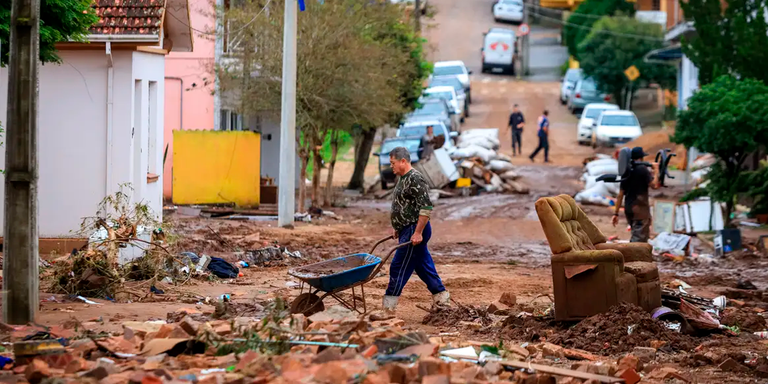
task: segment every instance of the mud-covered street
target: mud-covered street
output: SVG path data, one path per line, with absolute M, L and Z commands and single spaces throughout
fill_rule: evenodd
M 513 105 L 518 104 L 528 123 L 522 137 L 523 154 L 511 158 L 521 182 L 530 188 L 529 194 L 482 193 L 477 196 L 440 198 L 435 203 L 431 220 L 433 234 L 428 246 L 456 311 L 487 308 L 504 294 L 517 298 L 502 317 L 485 313 L 428 313 L 432 298 L 424 283 L 414 275 L 404 289 L 396 312 L 406 331 L 425 331 L 429 336 L 449 335 L 457 340 L 511 345 L 527 351 L 523 345 L 548 341 L 563 347 L 582 350 L 613 363 L 639 347 L 654 347 L 655 358 L 645 362 L 644 382 L 673 383 L 758 383 L 768 376 L 768 345 L 743 326 L 740 334 L 685 335 L 666 328 L 624 306 L 582 322 L 555 322 L 551 317 L 553 290 L 550 248 L 533 204 L 540 198 L 565 194 L 572 196 L 582 189 L 583 160 L 596 152 L 576 142 L 576 118 L 559 101 L 560 67 L 567 58 L 566 48 L 560 45 L 556 26 L 533 25 L 531 36 L 531 76 L 527 79 L 480 72 L 480 50 L 483 33 L 493 26 L 517 27 L 493 22 L 490 0 L 429 0 L 437 15 L 424 26 L 431 61 L 463 60 L 473 72 L 471 113 L 461 128 L 499 128 L 502 153 L 512 156 L 511 137 L 506 125 Z M 186 216 L 176 211 L 165 215 L 166 228 L 179 251 L 219 257 L 234 263 L 249 253 L 274 244 L 296 254 L 243 268 L 239 278 L 159 282 L 153 286 L 164 293 L 151 293 L 148 284 L 126 285 L 130 299 L 115 301 L 93 299 L 94 305 L 51 292 L 43 279 L 38 324 L 53 326 L 73 321 L 94 333 L 123 331 L 126 321 L 169 320 L 187 314 L 207 316 L 220 310 L 221 296 L 229 295 L 231 318 L 262 311 L 261 304 L 282 297 L 289 302 L 300 294 L 299 280 L 288 275 L 288 269 L 352 253 L 368 253 L 372 244 L 390 234 L 390 200 L 339 191 L 338 207 L 330 208 L 334 214 L 315 216 L 310 223 L 297 221 L 294 229 L 281 229 L 273 219 L 244 221 Z M 761 313 L 768 308 L 768 272 L 766 258 L 746 251 L 719 259 L 686 257 L 681 263 L 657 254 L 661 286 L 679 289 L 678 279 L 690 285 L 685 292 L 710 300 L 725 293 L 741 322 L 756 322 L 758 332 L 766 327 Z M 585 211 L 609 239 L 629 240 L 624 217 L 616 228 L 610 224 L 612 207 L 584 206 Z M 544 109 L 550 111 L 550 162 L 545 164 L 540 154 L 533 163 L 526 157 L 538 145 L 534 122 Z M 367 312 L 380 308 L 388 278 L 386 267 L 378 277 L 365 286 Z M 573 366 L 564 352 L 543 352 L 534 362 L 568 368 Z M 756 361 L 749 369 L 721 367 L 721 360 Z M 650 373 L 666 366 L 685 377 L 662 375 L 656 381 Z M 679 198 L 683 190 L 672 189 L 655 192 L 659 196 Z M 349 164 L 337 168 L 336 180 L 349 179 Z M 744 228 L 744 237 L 753 243 L 762 232 Z M 394 242 L 387 242 L 373 253 L 383 257 Z M 324 302 L 326 309 L 336 304 L 330 296 Z M 755 289 L 742 289 L 748 281 Z

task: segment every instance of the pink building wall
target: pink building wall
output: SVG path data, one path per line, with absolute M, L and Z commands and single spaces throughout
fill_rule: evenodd
M 167 201 L 172 197 L 173 130 L 179 129 L 192 130 L 214 130 L 214 81 L 213 64 L 215 56 L 215 38 L 213 34 L 215 23 L 214 8 L 210 0 L 189 0 L 191 25 L 193 29 L 194 47 L 193 52 L 183 53 L 170 53 L 165 58 L 165 94 L 164 139 L 163 153 L 168 148 L 164 167 L 163 188 L 163 196 Z

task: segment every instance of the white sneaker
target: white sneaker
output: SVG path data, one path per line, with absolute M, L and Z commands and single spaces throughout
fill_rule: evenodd
M 399 300 L 399 296 L 389 296 L 385 295 L 383 298 L 383 302 L 382 307 L 384 311 L 391 312 L 395 312 Z
M 450 295 L 448 291 L 447 290 L 433 295 L 433 305 L 442 306 L 449 306 L 450 304 Z

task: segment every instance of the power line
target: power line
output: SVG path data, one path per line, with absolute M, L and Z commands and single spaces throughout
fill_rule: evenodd
M 224 35 L 228 35 L 237 33 L 245 29 L 257 19 L 268 7 L 272 0 L 268 0 L 265 6 L 248 22 L 240 28 L 236 30 L 223 33 Z M 180 19 L 172 13 L 167 13 L 172 17 L 185 26 L 189 28 L 194 31 L 204 35 L 216 36 L 218 34 L 215 32 L 210 32 L 199 30 L 186 23 L 186 22 Z

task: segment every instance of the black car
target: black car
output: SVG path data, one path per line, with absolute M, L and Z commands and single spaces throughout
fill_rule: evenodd
M 408 137 L 398 137 L 385 139 L 381 146 L 380 152 L 373 154 L 379 157 L 379 169 L 382 189 L 387 189 L 390 183 L 394 184 L 396 180 L 396 176 L 391 167 L 389 153 L 395 148 L 400 147 L 404 147 L 409 150 L 411 157 L 411 163 L 414 164 L 420 160 L 421 153 L 423 148 L 421 146 L 421 137 L 415 136 L 410 136 Z

